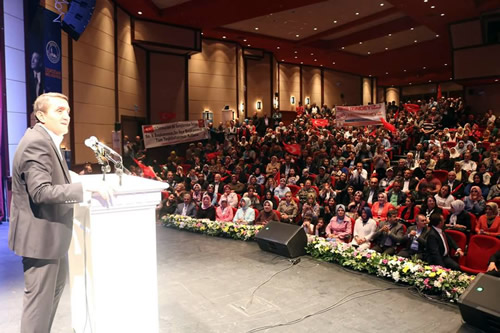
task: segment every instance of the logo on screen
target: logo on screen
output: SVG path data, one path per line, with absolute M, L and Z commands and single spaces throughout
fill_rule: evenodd
M 46 53 L 47 57 L 51 63 L 55 64 L 59 62 L 60 61 L 61 53 L 59 46 L 55 41 L 49 41 L 46 45 Z

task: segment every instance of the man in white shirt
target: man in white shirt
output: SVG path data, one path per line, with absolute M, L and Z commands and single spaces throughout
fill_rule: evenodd
M 469 152 L 465 152 L 464 156 L 464 160 L 462 162 L 462 170 L 464 170 L 468 172 L 471 172 L 476 170 L 477 166 L 476 162 L 472 161 L 471 158 L 471 153 Z

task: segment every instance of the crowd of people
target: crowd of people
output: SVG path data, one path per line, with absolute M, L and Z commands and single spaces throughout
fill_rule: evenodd
M 178 214 L 199 218 L 248 224 L 264 224 L 274 221 L 301 225 L 308 234 L 320 236 L 335 241 L 348 242 L 355 246 L 407 257 L 416 256 L 427 261 L 456 269 L 459 265 L 449 257 L 451 252 L 462 255 L 464 249 L 460 249 L 442 231 L 446 229 L 458 230 L 466 235 L 481 234 L 498 238 L 500 234 L 500 218 L 497 211 L 500 198 L 500 161 L 498 157 L 500 140 L 500 121 L 490 109 L 481 117 L 469 111 L 461 98 L 432 99 L 405 104 L 387 103 L 386 110 L 388 123 L 383 126 L 336 127 L 335 108 L 313 105 L 297 108 L 297 118 L 287 126 L 277 117 L 270 118 L 254 116 L 241 122 L 237 120 L 217 126 L 209 124 L 211 139 L 204 142 L 191 143 L 182 157 L 173 149 L 163 164 L 149 159 L 139 137 L 125 149 L 131 172 L 141 176 L 156 178 L 165 182 L 166 192 L 159 208 L 159 215 Z M 316 119 L 328 120 L 320 123 Z

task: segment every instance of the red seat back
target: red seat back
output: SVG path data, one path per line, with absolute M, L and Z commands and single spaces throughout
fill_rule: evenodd
M 442 183 L 448 179 L 448 171 L 444 170 L 434 170 L 433 172 L 433 176 L 437 178 Z
M 490 257 L 496 252 L 500 249 L 500 239 L 491 236 L 483 235 L 473 235 L 470 240 L 469 245 L 468 252 L 464 259 L 462 263 L 465 267 L 486 272 L 489 262 Z
M 463 232 L 455 230 L 445 230 L 446 233 L 454 240 L 458 247 L 462 249 L 463 250 L 465 249 L 467 242 L 467 238 L 465 234 Z M 451 254 L 452 256 L 454 255 L 454 251 L 453 249 Z

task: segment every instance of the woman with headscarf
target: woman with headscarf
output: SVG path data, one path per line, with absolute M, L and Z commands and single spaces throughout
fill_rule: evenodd
M 465 142 L 462 140 L 460 140 L 457 145 L 456 148 L 456 150 L 460 156 L 466 151 L 466 149 Z
M 360 216 L 364 208 L 367 206 L 366 201 L 363 200 L 363 192 L 359 190 L 354 193 L 354 200 L 349 203 L 348 207 L 348 211 L 353 214 L 355 214 L 356 218 Z
M 254 224 L 255 218 L 255 212 L 253 208 L 251 206 L 250 199 L 246 197 L 243 197 L 240 201 L 240 207 L 237 211 L 233 219 L 233 222 L 240 224 L 247 224 L 251 225 Z
M 279 203 L 277 201 L 274 196 L 274 193 L 272 191 L 268 190 L 266 190 L 264 196 L 264 201 L 267 200 L 271 201 L 273 205 L 273 209 L 277 209 Z
M 355 246 L 358 246 L 358 250 L 362 251 L 370 247 L 370 243 L 377 229 L 377 225 L 375 221 L 372 217 L 372 213 L 369 207 L 365 206 L 362 210 L 360 215 L 355 223 L 354 230 L 354 237 L 351 244 Z
M 216 216 L 216 212 L 214 206 L 212 205 L 212 201 L 209 195 L 208 194 L 204 194 L 200 205 L 196 213 L 196 218 L 201 219 L 208 219 L 214 221 L 215 221 Z
M 481 215 L 484 211 L 486 206 L 486 202 L 482 195 L 481 188 L 478 186 L 472 186 L 470 190 L 470 194 L 464 198 L 465 208 L 465 210 L 472 213 L 477 216 Z
M 486 235 L 493 236 L 497 237 L 500 236 L 500 218 L 498 215 L 498 205 L 493 202 L 487 202 L 486 205 L 485 214 L 479 217 L 478 222 L 476 226 L 476 233 Z
M 479 187 L 481 189 L 481 193 L 483 197 L 487 197 L 487 195 L 488 195 L 490 188 L 483 183 L 483 180 L 479 173 L 475 173 L 472 177 L 472 183 L 469 184 L 465 187 L 464 192 L 465 195 L 469 195 L 471 190 L 473 186 Z
M 455 200 L 451 202 L 451 210 L 452 214 L 448 216 L 445 226 L 447 229 L 451 229 L 460 231 L 468 235 L 470 231 L 471 226 L 470 217 L 469 213 L 465 211 L 465 203 L 461 200 Z
M 340 240 L 345 242 L 349 241 L 352 233 L 352 220 L 346 216 L 345 211 L 345 205 L 339 204 L 336 208 L 336 216 L 332 217 L 329 224 L 327 226 L 325 231 L 329 239 L 336 240 Z
M 191 192 L 191 194 L 193 202 L 197 205 L 199 205 L 202 199 L 203 194 L 202 189 L 200 184 L 196 183 L 195 183 Z
M 279 219 L 276 213 L 273 209 L 273 205 L 271 201 L 267 200 L 263 202 L 263 208 L 259 213 L 258 217 L 256 218 L 255 223 L 257 225 L 264 225 L 272 221 L 279 222 Z
M 395 208 L 392 204 L 387 201 L 387 194 L 383 192 L 382 192 L 378 194 L 378 201 L 373 204 L 371 208 L 372 212 L 373 219 L 376 221 L 386 221 L 387 219 L 387 215 L 389 211 L 395 209 Z
M 225 199 L 221 199 L 220 204 L 216 209 L 216 220 L 222 222 L 232 222 L 234 215 L 233 209 L 228 203 L 227 199 L 223 198 Z

